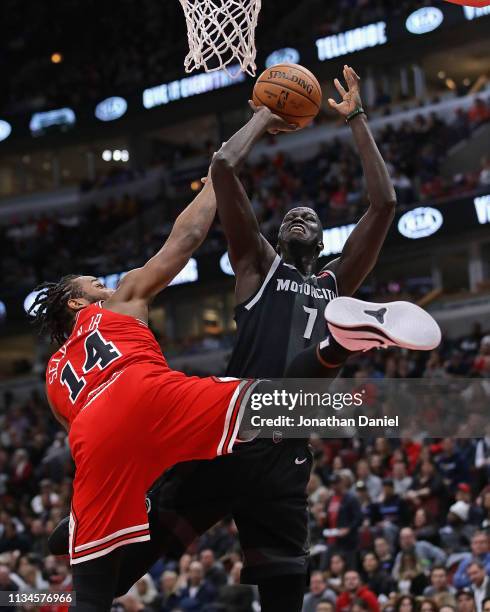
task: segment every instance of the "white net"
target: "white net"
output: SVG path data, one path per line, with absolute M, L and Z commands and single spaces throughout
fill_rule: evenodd
M 233 78 L 239 71 L 233 69 L 238 61 L 240 70 L 254 76 L 256 68 L 255 30 L 261 6 L 261 0 L 179 0 L 184 10 L 187 25 L 189 52 L 185 59 L 185 71 L 189 72 L 203 67 L 207 73 L 224 68 Z

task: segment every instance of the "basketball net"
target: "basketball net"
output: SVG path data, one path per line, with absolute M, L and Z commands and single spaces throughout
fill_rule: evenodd
M 179 0 L 183 8 L 186 20 L 189 48 L 189 52 L 185 59 L 185 71 L 189 72 L 201 68 L 208 72 L 225 69 L 231 77 L 236 77 L 239 71 L 230 71 L 229 67 L 233 64 L 239 63 L 240 70 L 254 76 L 256 68 L 255 30 L 261 6 L 261 0 Z

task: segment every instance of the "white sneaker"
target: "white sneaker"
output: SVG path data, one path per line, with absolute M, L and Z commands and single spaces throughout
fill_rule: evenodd
M 416 305 L 408 302 L 400 301 L 384 303 L 371 303 L 348 297 L 340 297 L 330 301 L 325 310 L 325 317 L 330 331 L 335 340 L 345 348 L 351 351 L 365 351 L 375 348 L 386 348 L 390 346 L 396 346 L 416 350 L 432 350 L 440 344 L 441 338 L 441 332 L 438 325 L 431 315 Z

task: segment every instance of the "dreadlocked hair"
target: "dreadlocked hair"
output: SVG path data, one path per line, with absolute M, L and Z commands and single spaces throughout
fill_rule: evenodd
M 58 282 L 46 282 L 40 285 L 35 289 L 38 293 L 28 312 L 33 318 L 33 323 L 38 326 L 40 335 L 44 333 L 49 334 L 52 342 L 56 342 L 60 345 L 64 343 L 68 336 L 73 322 L 73 315 L 68 307 L 67 303 L 69 299 L 83 297 L 83 292 L 74 281 L 80 276 L 73 274 L 62 277 Z

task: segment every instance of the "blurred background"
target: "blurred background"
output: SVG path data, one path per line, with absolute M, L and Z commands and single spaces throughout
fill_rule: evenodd
M 73 469 L 65 437 L 49 414 L 43 394 L 44 367 L 54 347 L 32 329 L 25 313 L 37 284 L 70 272 L 100 276 L 113 287 L 125 272 L 149 258 L 168 236 L 174 219 L 199 190 L 214 150 L 247 120 L 253 79 L 243 74 L 232 80 L 226 73 L 186 75 L 182 67 L 187 47 L 185 20 L 178 2 L 155 0 L 24 2 L 3 0 L 1 14 L 0 66 L 5 80 L 0 92 L 0 589 L 69 588 L 70 576 L 67 560 L 47 557 L 46 538 L 53 525 L 68 513 Z M 347 61 L 362 77 L 363 103 L 398 194 L 398 212 L 378 266 L 359 292 L 360 298 L 380 300 L 409 299 L 427 307 L 443 328 L 444 344 L 430 355 L 391 351 L 348 362 L 345 376 L 471 378 L 470 391 L 484 404 L 490 396 L 490 65 L 488 38 L 490 8 L 463 7 L 436 0 L 313 0 L 272 2 L 264 0 L 256 34 L 258 72 L 282 60 L 303 64 L 316 74 L 324 90 L 324 106 L 313 124 L 299 133 L 266 138 L 254 148 L 242 177 L 264 233 L 274 243 L 280 221 L 287 210 L 300 203 L 314 207 L 325 226 L 323 263 L 336 256 L 368 203 L 360 165 L 347 127 L 326 107 L 326 99 L 335 94 L 332 82 Z M 490 436 L 477 440 L 314 441 L 317 464 L 311 481 L 310 506 L 315 573 L 305 611 L 373 607 L 373 600 L 356 596 L 338 603 L 346 567 L 358 571 L 382 608 L 438 610 L 444 603 L 462 612 L 483 610 L 482 598 L 474 603 L 472 582 L 460 564 L 475 556 L 490 573 L 490 553 L 488 549 Z M 193 374 L 222 374 L 233 344 L 233 280 L 218 219 L 207 240 L 172 285 L 155 300 L 150 324 L 172 366 Z M 198 543 L 188 559 L 165 559 L 119 606 L 124 609 L 191 610 L 259 610 L 256 600 L 231 603 L 241 564 L 235 526 L 227 521 Z M 341 472 L 343 493 L 356 499 L 361 517 L 353 527 L 356 536 L 336 563 L 331 542 L 322 532 L 329 527 L 330 475 Z M 447 588 L 436 589 L 429 604 L 420 601 L 433 582 L 433 566 L 443 566 Z M 202 602 L 184 595 L 188 584 L 201 584 Z M 435 405 L 431 418 L 443 418 Z M 420 598 L 402 600 L 405 592 Z

